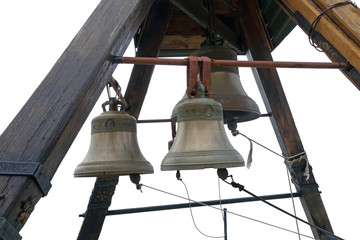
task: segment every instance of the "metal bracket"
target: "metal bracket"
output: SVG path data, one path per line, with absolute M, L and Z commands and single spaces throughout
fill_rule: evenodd
M 197 80 L 198 72 L 198 61 L 197 57 L 191 56 L 189 56 L 189 63 L 187 69 L 187 94 L 191 96 L 197 96 L 198 94 Z
M 199 93 L 198 88 L 198 81 L 199 81 L 203 84 L 205 88 L 205 92 L 204 92 L 207 97 L 210 97 L 211 93 L 211 74 L 212 62 L 210 58 L 206 57 L 201 57 L 190 56 L 188 57 L 187 76 L 187 94 L 192 96 L 196 96 L 197 97 Z M 198 80 L 198 76 L 200 77 Z
M 5 240 L 21 240 L 22 238 L 18 231 L 9 223 L 5 217 L 0 217 L 0 239 Z
M 0 162 L 0 175 L 6 175 L 27 176 L 32 176 L 35 180 L 39 187 L 43 193 L 45 197 L 49 191 L 51 187 L 50 179 L 49 179 L 44 170 L 44 168 L 42 164 L 33 162 L 19 162 L 13 161 L 15 162 Z
M 205 94 L 209 99 L 211 96 L 211 73 L 212 63 L 210 58 L 205 56 L 203 56 L 198 58 L 202 63 L 202 64 L 200 68 L 201 72 L 200 73 L 201 80 L 205 88 Z

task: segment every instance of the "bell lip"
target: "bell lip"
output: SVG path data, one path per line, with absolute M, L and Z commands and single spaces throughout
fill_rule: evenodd
M 211 166 L 211 164 L 171 164 L 161 165 L 161 171 L 183 170 L 196 170 L 212 168 L 216 169 L 229 168 L 237 167 L 241 167 L 245 166 L 245 163 L 243 162 L 239 163 L 235 163 L 233 164 L 225 163 L 224 164 L 216 163 L 212 164 L 217 166 Z
M 142 172 L 126 173 L 120 174 L 116 172 L 115 173 L 109 172 L 92 172 L 94 173 L 75 174 L 74 172 L 74 177 L 78 178 L 79 177 L 96 177 L 113 176 L 125 176 L 133 174 L 142 174 L 140 175 L 147 174 L 152 174 L 155 172 Z
M 161 171 L 176 170 L 191 170 L 211 168 L 216 168 L 214 169 L 223 168 L 241 167 L 245 166 L 245 162 L 242 156 L 235 150 L 231 151 L 229 150 L 221 151 L 215 150 L 217 151 L 210 151 L 212 153 L 204 157 L 204 151 L 199 151 L 191 152 L 191 156 L 187 151 L 186 153 L 176 152 L 168 152 L 164 158 L 161 164 Z M 227 155 L 232 155 L 231 160 L 224 161 L 220 159 Z M 214 157 L 219 156 L 219 161 L 213 161 Z M 199 162 L 199 158 L 201 158 L 201 162 Z
M 149 162 L 145 162 L 141 161 L 137 162 L 132 160 L 128 161 L 122 161 L 121 164 L 112 162 L 108 165 L 107 162 L 101 162 L 101 165 L 105 165 L 107 166 L 99 169 L 99 162 L 88 162 L 79 164 L 76 168 L 74 172 L 74 177 L 99 177 L 103 176 L 116 175 L 121 176 L 133 174 L 150 174 L 154 173 L 153 167 Z M 128 164 L 132 165 L 131 168 L 126 165 Z M 128 169 L 120 169 L 125 166 Z

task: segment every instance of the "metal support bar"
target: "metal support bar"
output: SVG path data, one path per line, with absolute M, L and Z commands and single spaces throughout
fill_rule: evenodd
M 227 240 L 227 210 L 225 207 L 223 211 L 224 225 L 224 240 Z
M 347 62 L 297 62 L 275 61 L 253 61 L 221 60 L 217 60 L 211 59 L 211 65 L 214 67 L 244 67 L 267 68 L 307 68 L 330 69 L 343 69 L 350 70 L 353 66 Z M 185 66 L 189 64 L 189 58 L 179 59 L 158 58 L 142 57 L 130 57 L 112 56 L 111 60 L 113 64 L 117 64 L 121 63 L 126 64 L 151 65 L 172 65 Z M 198 62 L 202 64 L 202 59 L 198 58 Z
M 44 170 L 44 168 L 42 164 L 34 162 L 9 162 L 3 161 L 5 162 L 0 162 L 0 175 L 6 175 L 25 176 L 29 176 L 33 177 L 41 190 L 43 193 L 45 197 L 49 191 L 51 187 L 50 179 L 49 179 Z
M 146 120 L 137 120 L 137 123 L 158 123 L 171 122 L 171 119 L 150 119 Z
M 5 217 L 0 217 L 0 239 L 5 240 L 21 240 L 22 238 L 18 231 L 9 223 Z
M 114 210 L 109 210 L 106 215 L 120 215 L 124 214 L 137 213 L 155 211 L 169 210 L 187 208 L 189 207 L 189 203 L 182 203 L 180 204 L 176 204 L 164 205 L 145 207 Z M 218 205 L 238 203 L 244 202 L 248 202 L 259 201 L 259 199 L 254 197 L 247 197 L 243 198 L 238 198 L 218 200 L 214 200 L 199 202 L 191 202 L 191 207 L 198 207 L 210 205 Z M 287 193 L 283 194 L 267 195 L 259 197 L 266 200 L 282 199 L 294 197 L 298 197 L 301 195 L 298 193 Z M 79 215 L 79 217 L 84 217 L 85 213 Z

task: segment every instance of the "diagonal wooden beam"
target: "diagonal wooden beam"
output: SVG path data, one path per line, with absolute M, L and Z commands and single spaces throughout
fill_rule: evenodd
M 97 178 L 92 192 L 90 198 L 82 225 L 79 232 L 77 240 L 96 240 L 99 238 L 105 219 L 106 215 L 111 204 L 112 198 L 115 191 L 116 186 L 118 183 L 118 176 L 107 176 L 103 177 L 99 177 Z
M 166 30 L 171 19 L 173 9 L 173 5 L 166 0 L 158 0 L 151 9 L 142 33 L 142 36 L 137 49 L 136 56 L 139 57 L 158 57 L 159 55 L 160 47 L 165 35 Z M 155 66 L 134 65 L 126 91 L 124 97 L 128 104 L 127 112 L 131 115 L 138 119 L 148 88 Z
M 354 67 L 349 70 L 341 70 L 344 75 L 360 90 L 360 26 L 359 21 L 360 17 L 360 9 L 350 4 L 332 9 L 322 16 L 320 20 L 316 26 L 312 40 L 315 44 L 321 48 L 331 61 L 336 62 L 343 62 L 348 61 Z M 331 0 L 303 0 L 299 1 L 279 0 L 275 0 L 284 10 L 293 21 L 307 34 L 309 34 L 313 22 L 321 13 L 324 10 L 335 3 L 339 3 L 339 1 Z
M 207 9 L 202 6 L 198 1 L 180 0 L 170 0 L 171 4 L 172 3 L 195 21 L 204 28 L 212 31 L 210 27 L 209 17 L 209 13 Z M 221 22 L 216 16 L 214 20 L 215 32 L 212 33 L 220 36 L 224 39 L 240 54 L 244 54 L 244 48 L 243 41 L 242 37 L 232 30 L 227 26 Z
M 353 1 L 347 1 L 349 3 L 336 7 L 335 7 L 330 11 L 327 12 L 327 15 L 331 17 L 331 18 L 345 34 L 349 36 L 349 38 L 353 40 L 357 45 L 360 45 L 360 10 Z M 313 0 L 314 3 L 318 5 L 322 9 L 326 9 L 332 6 L 337 4 L 346 2 L 346 1 L 330 0 Z M 350 2 L 353 3 L 355 4 L 350 4 Z
M 7 163 L 10 167 L 6 169 L 2 168 L 2 173 L 7 175 L 0 175 L 0 216 L 8 221 L 18 231 L 23 227 L 34 206 L 44 194 L 37 185 L 36 177 L 16 175 L 5 170 L 11 170 L 14 162 L 36 163 L 43 169 L 42 176 L 49 181 L 53 176 L 101 93 L 103 89 L 116 67 L 109 60 L 111 55 L 123 55 L 130 41 L 144 17 L 149 11 L 152 1 L 134 0 L 130 1 L 124 0 L 112 1 L 102 0 L 83 26 L 45 78 L 21 110 L 0 137 L 0 164 Z
M 252 68 L 258 86 L 268 112 L 272 113 L 270 119 L 284 156 L 293 156 L 305 152 L 288 104 L 276 69 Z M 326 230 L 331 233 L 332 229 L 314 177 L 310 168 L 310 177 L 308 181 L 304 181 L 303 177 L 307 163 L 305 159 L 300 160 L 302 161 L 292 162 L 287 166 L 292 173 L 292 179 L 298 191 L 301 195 L 300 199 L 306 215 L 309 222 Z M 263 60 L 272 61 L 271 50 L 267 43 L 266 34 L 262 22 L 261 16 L 259 8 L 255 0 L 237 1 L 240 18 L 238 19 L 248 47 L 247 57 L 252 60 Z M 316 229 L 312 229 L 315 239 L 327 239 L 322 233 Z

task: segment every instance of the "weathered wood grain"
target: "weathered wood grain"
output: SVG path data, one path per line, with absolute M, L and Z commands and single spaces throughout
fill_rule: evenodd
M 137 57 L 158 57 L 159 55 L 160 47 L 164 38 L 166 30 L 171 18 L 174 6 L 167 1 L 162 0 L 156 2 L 150 12 L 138 47 L 136 54 Z M 126 91 L 124 97 L 128 103 L 129 109 L 126 109 L 128 113 L 138 119 L 148 88 L 155 66 L 134 65 Z
M 111 55 L 122 55 L 125 51 L 134 34 L 150 7 L 153 1 L 129 0 L 118 1 L 102 0 L 86 22 L 36 90 L 1 136 L 0 141 L 0 161 L 14 161 L 37 162 L 43 164 L 46 174 L 51 179 L 101 93 L 106 83 L 116 67 L 108 60 Z M 15 176 L 2 176 L 0 178 L 0 192 L 3 197 L 0 201 L 0 216 L 6 217 L 9 222 L 19 231 L 27 221 L 18 217 L 24 213 L 31 214 L 30 210 L 26 213 L 25 204 L 29 200 L 34 206 L 42 194 L 31 178 Z
M 78 236 L 77 240 L 96 240 L 99 238 L 104 222 L 106 215 L 111 204 L 112 198 L 115 191 L 116 186 L 118 183 L 118 176 L 107 176 L 105 177 L 99 177 L 97 178 L 92 192 L 90 198 L 86 213 L 81 227 Z
M 214 31 L 210 28 L 209 17 L 209 12 L 197 1 L 175 0 L 170 0 L 173 4 L 183 11 L 201 26 L 210 31 Z M 218 35 L 225 39 L 230 45 L 240 53 L 244 52 L 243 40 L 240 36 L 221 21 L 217 18 L 214 19 L 215 30 L 213 33 Z
M 326 15 L 330 16 L 330 17 L 342 31 L 344 31 L 354 42 L 360 46 L 360 9 L 356 7 L 351 4 L 346 4 L 332 9 L 326 12 Z M 324 10 L 335 4 L 341 3 L 343 1 L 333 0 L 312 0 L 323 10 Z
M 270 119 L 282 151 L 285 156 L 292 156 L 304 152 L 303 146 L 293 118 L 276 69 L 272 69 L 254 68 L 253 71 L 256 81 L 265 104 L 267 111 L 271 113 Z M 263 60 L 272 61 L 271 50 L 268 44 L 266 43 L 267 39 L 266 34 L 259 18 L 261 15 L 257 13 L 259 9 L 256 4 L 255 0 L 242 0 L 237 2 L 240 17 L 239 20 L 242 31 L 244 33 L 246 42 L 249 49 L 247 55 L 250 60 Z M 305 167 L 305 161 L 300 161 L 296 164 L 289 166 L 290 170 L 295 172 L 292 177 L 298 192 L 302 194 L 300 199 L 309 222 L 325 229 L 330 232 L 333 232 L 324 206 L 317 187 L 312 171 L 310 169 L 310 179 L 305 185 L 303 182 L 303 175 Z M 317 229 L 312 229 L 315 239 L 325 239 Z
M 350 9 L 352 10 L 345 13 L 350 15 L 354 14 L 354 19 L 349 22 L 343 21 L 339 22 L 336 18 L 331 19 L 327 16 L 323 16 L 316 26 L 316 30 L 321 36 L 313 40 L 328 56 L 332 61 L 340 55 L 354 67 L 354 71 L 342 71 L 356 87 L 360 90 L 360 45 L 356 43 L 359 41 L 359 24 L 351 22 L 358 18 L 359 9 Z M 286 0 L 276 0 L 296 23 L 308 34 L 312 23 L 322 11 L 313 1 L 309 0 L 296 1 Z M 348 35 L 346 29 L 352 29 L 352 36 Z M 340 8 L 335 11 L 331 10 L 334 17 L 340 9 Z M 342 28 L 338 27 L 342 25 L 344 26 Z M 345 12 L 345 9 L 341 10 Z M 346 28 L 345 25 L 349 25 Z M 324 40 L 321 39 L 323 36 Z
M 115 190 L 118 178 L 114 176 L 115 177 L 97 178 L 96 182 L 89 200 L 88 206 L 84 220 L 78 235 L 78 240 L 95 240 L 99 238 L 105 218 Z M 142 36 L 137 48 L 137 55 L 150 57 L 154 57 L 158 56 L 160 46 L 168 24 L 171 18 L 173 6 L 166 0 L 156 0 L 152 6 L 146 20 L 143 24 Z M 148 87 L 154 68 L 154 66 L 134 65 L 133 69 L 126 92 L 124 96 L 128 104 L 129 108 L 127 112 L 134 117 L 138 118 Z M 102 201 L 99 201 L 99 193 L 103 193 L 107 196 Z

